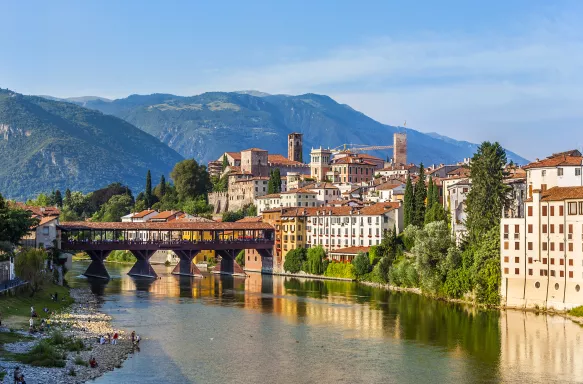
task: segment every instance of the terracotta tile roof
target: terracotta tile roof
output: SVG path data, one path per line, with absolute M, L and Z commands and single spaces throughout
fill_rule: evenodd
M 368 206 L 362 207 L 359 211 L 361 215 L 379 215 L 391 211 L 400 207 L 400 203 L 396 202 L 382 202 L 384 203 L 379 203 Z
M 237 221 L 239 223 L 258 223 L 262 222 L 262 217 L 260 216 L 256 216 L 258 217 L 246 217 Z
M 281 192 L 281 194 L 297 194 L 295 193 L 302 194 L 312 194 L 317 195 L 317 193 L 306 189 L 304 188 L 299 188 L 297 189 L 293 189 L 285 192 Z
M 91 229 L 98 230 L 102 229 L 105 230 L 122 229 L 131 230 L 241 230 L 264 229 L 274 229 L 271 225 L 264 223 L 208 222 L 202 222 L 178 221 L 174 220 L 169 222 L 63 222 L 58 227 L 66 231 L 75 230 L 87 230 Z
M 347 199 L 349 200 L 337 199 L 339 200 L 335 200 L 328 203 L 328 205 L 335 206 L 335 205 L 348 206 L 350 202 L 351 203 L 354 203 L 358 205 L 362 206 L 365 204 L 361 201 L 356 199 Z
M 270 199 L 281 198 L 281 195 L 276 193 L 272 194 L 270 194 L 258 197 L 255 199 Z
M 576 187 L 554 187 L 549 189 L 542 193 L 541 201 L 559 201 L 575 199 L 583 199 L 583 186 L 578 186 Z M 533 201 L 530 198 L 529 201 Z
M 46 217 L 42 217 L 38 225 L 43 225 L 56 219 L 58 219 L 58 216 L 44 216 Z
M 460 166 L 460 167 L 453 170 L 447 173 L 448 176 L 461 176 L 465 177 L 469 176 L 470 171 L 469 168 L 463 167 Z
M 202 217 L 197 216 L 193 217 L 187 217 L 183 216 L 179 218 L 178 217 L 177 221 L 186 222 L 216 222 L 216 221 Z
M 581 152 L 579 150 L 575 149 L 566 151 L 563 152 L 555 153 L 548 157 L 549 158 L 551 158 L 559 156 L 576 156 L 574 157 L 580 156 L 578 157 L 582 156 Z
M 352 246 L 350 247 L 342 248 L 330 251 L 330 254 L 353 254 L 355 255 L 362 252 L 363 253 L 368 253 L 370 249 L 370 247 L 356 246 Z
M 416 166 L 413 164 L 404 165 L 402 164 L 393 164 L 393 165 L 381 169 L 377 171 L 385 171 L 404 170 L 408 170 Z
M 235 160 L 241 160 L 241 156 L 240 152 L 226 152 L 227 155 L 231 157 Z
M 558 156 L 552 157 L 530 163 L 522 168 L 524 169 L 541 168 L 549 167 L 566 166 L 581 166 L 583 162 L 583 157 L 579 156 L 572 156 L 560 155 Z
M 132 214 L 132 218 L 142 218 L 148 215 L 153 213 L 157 213 L 157 211 L 149 209 L 147 209 L 140 212 Z
M 166 220 L 171 217 L 174 216 L 182 215 L 184 213 L 180 211 L 163 211 L 161 212 L 160 212 L 156 215 L 150 218 L 149 220 L 153 221 L 158 220 Z
M 391 190 L 395 188 L 399 187 L 403 185 L 402 183 L 396 183 L 398 184 L 387 182 L 376 187 L 376 190 Z
M 332 164 L 353 164 L 362 165 L 375 166 L 377 165 L 373 163 L 365 160 L 349 156 L 348 156 L 335 160 L 333 160 Z
M 308 189 L 338 189 L 335 185 L 329 182 L 318 182 L 310 184 L 304 186 L 303 188 Z
M 24 203 L 20 202 L 9 202 L 8 204 L 16 208 L 26 210 L 32 212 L 32 214 L 39 217 L 50 216 L 59 216 L 60 212 L 59 208 L 55 207 L 43 207 L 29 206 Z
M 240 152 L 245 152 L 249 151 L 254 152 L 268 152 L 268 151 L 263 149 L 257 148 L 248 148 L 250 149 L 243 150 Z
M 308 165 L 301 162 L 291 160 L 284 156 L 280 154 L 270 154 L 272 155 L 268 155 L 268 163 L 275 165 L 279 164 L 282 165 L 287 165 L 304 166 L 308 166 Z
M 318 208 L 316 207 L 294 207 L 292 208 L 284 208 L 282 213 L 281 216 L 284 217 L 298 217 L 313 216 Z
M 467 185 L 467 186 L 471 185 L 471 182 L 469 178 L 465 178 L 449 186 L 448 188 L 451 188 L 455 186 L 463 186 Z

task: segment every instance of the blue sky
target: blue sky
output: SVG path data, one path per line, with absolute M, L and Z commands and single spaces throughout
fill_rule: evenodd
M 408 127 L 470 141 L 497 140 L 507 147 L 528 158 L 543 157 L 551 152 L 583 146 L 583 2 L 577 1 L 374 1 L 144 1 L 0 1 L 0 86 L 27 94 L 44 94 L 62 97 L 90 95 L 118 98 L 131 94 L 168 93 L 191 95 L 209 91 L 228 91 L 254 89 L 272 93 L 298 94 L 310 92 L 326 94 L 384 123 L 400 126 L 406 119 Z

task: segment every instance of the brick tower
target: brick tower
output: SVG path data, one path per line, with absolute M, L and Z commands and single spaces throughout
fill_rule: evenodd
M 406 133 L 395 133 L 394 135 L 393 156 L 393 160 L 394 164 L 407 164 L 407 137 Z
M 303 134 L 299 133 L 292 133 L 288 135 L 288 159 L 294 161 L 303 162 L 302 149 L 302 138 Z

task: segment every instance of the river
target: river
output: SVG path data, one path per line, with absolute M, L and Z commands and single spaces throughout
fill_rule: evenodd
M 141 350 L 125 362 L 122 367 L 97 379 L 97 383 L 427 383 L 583 383 L 583 327 L 561 317 L 515 311 L 491 311 L 432 300 L 412 293 L 392 292 L 348 282 L 321 281 L 255 274 L 245 279 L 208 275 L 203 280 L 170 275 L 171 268 L 160 265 L 154 267 L 161 278 L 157 280 L 137 279 L 127 276 L 128 265 L 108 264 L 107 268 L 114 279 L 107 283 L 90 281 L 81 275 L 88 264 L 77 261 L 67 276 L 71 286 L 89 286 L 103 298 L 103 310 L 114 317 L 114 326 L 135 331 L 142 336 Z

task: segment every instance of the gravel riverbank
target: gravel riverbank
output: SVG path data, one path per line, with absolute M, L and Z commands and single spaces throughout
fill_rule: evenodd
M 70 290 L 70 295 L 75 301 L 68 310 L 62 313 L 53 315 L 51 319 L 53 329 L 60 329 L 65 336 L 73 336 L 84 341 L 89 350 L 78 352 L 67 352 L 66 367 L 60 368 L 53 368 L 35 367 L 16 362 L 0 359 L 0 366 L 7 371 L 5 378 L 0 380 L 0 384 L 13 383 L 12 375 L 15 367 L 19 366 L 22 370 L 28 384 L 65 383 L 82 383 L 102 375 L 106 372 L 120 367 L 123 362 L 134 349 L 129 334 L 121 330 L 117 330 L 120 336 L 117 345 L 105 344 L 100 346 L 98 338 L 102 335 L 112 334 L 116 331 L 111 327 L 111 317 L 100 312 L 100 304 L 96 296 L 91 293 L 89 289 L 76 288 Z M 4 345 L 6 352 L 21 353 L 29 351 L 43 336 L 35 340 Z M 97 360 L 98 368 L 92 368 L 74 364 L 77 357 L 87 363 L 92 355 Z M 70 375 L 72 368 L 75 372 L 75 376 Z

